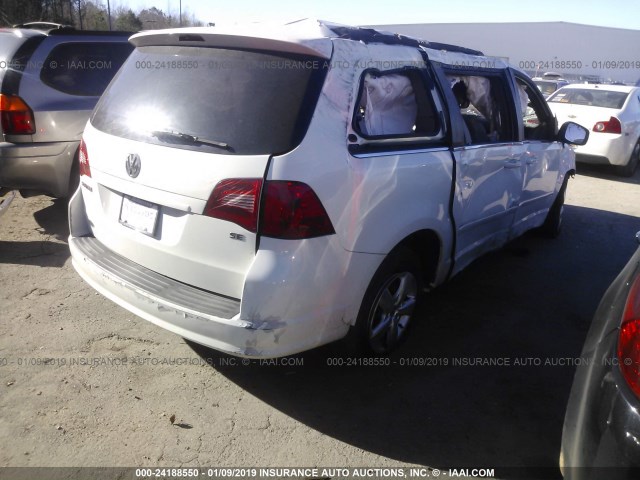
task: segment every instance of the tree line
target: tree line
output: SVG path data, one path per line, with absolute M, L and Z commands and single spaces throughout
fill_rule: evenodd
M 107 3 L 100 0 L 0 0 L 0 26 L 6 27 L 34 21 L 49 22 L 73 26 L 77 29 L 88 30 L 118 30 L 135 32 L 141 30 L 168 28 L 183 26 L 200 26 L 204 25 L 193 14 L 183 9 L 181 25 L 179 12 L 166 13 L 155 7 L 144 9 L 136 13 L 130 8 L 120 5 L 115 7 L 113 2 Z

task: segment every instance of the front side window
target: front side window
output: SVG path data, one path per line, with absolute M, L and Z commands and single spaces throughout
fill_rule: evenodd
M 67 94 L 81 96 L 100 96 L 103 92 L 113 77 L 132 51 L 133 46 L 124 42 L 76 42 L 64 43 L 54 47 L 44 62 L 40 75 L 41 81 L 48 86 Z
M 523 122 L 525 140 L 538 140 L 553 141 L 555 138 L 555 133 L 556 127 L 554 118 L 541 95 L 534 86 L 520 77 L 516 77 L 516 83 L 518 88 L 519 100 L 519 109 Z
M 420 71 L 415 69 L 392 72 L 366 71 L 361 80 L 360 94 L 353 122 L 354 131 L 363 138 L 372 140 L 381 139 L 403 139 L 434 137 L 440 132 L 440 127 L 436 107 Z
M 508 98 L 507 90 L 503 78 L 496 75 L 486 75 L 464 74 L 456 72 L 447 75 L 451 87 L 467 130 L 467 144 L 482 144 L 515 141 L 517 133 L 510 115 L 511 108 Z

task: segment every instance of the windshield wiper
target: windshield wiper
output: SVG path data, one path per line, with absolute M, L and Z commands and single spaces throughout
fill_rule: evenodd
M 151 135 L 163 141 L 172 141 L 177 143 L 181 143 L 195 145 L 205 145 L 212 146 L 226 150 L 233 151 L 233 148 L 227 143 L 202 138 L 192 135 L 184 133 L 172 131 L 152 131 Z

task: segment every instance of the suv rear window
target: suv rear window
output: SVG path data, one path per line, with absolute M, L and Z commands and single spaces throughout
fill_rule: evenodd
M 131 52 L 133 47 L 126 42 L 112 43 L 99 42 L 85 43 L 74 42 L 61 44 L 52 49 L 44 63 L 41 71 L 40 78 L 43 83 L 66 94 L 82 96 L 100 96 L 103 92 L 115 74 Z
M 318 98 L 325 72 L 325 61 L 317 58 L 296 56 L 278 53 L 202 47 L 150 46 L 136 49 L 100 101 L 91 120 L 94 127 L 107 133 L 134 140 L 198 151 L 212 151 L 223 154 L 278 154 L 291 150 L 300 143 L 305 134 Z M 224 144 L 226 148 L 216 147 L 215 143 Z
M 627 92 L 585 89 L 561 89 L 546 101 L 556 103 L 564 103 L 618 109 L 621 109 L 625 102 L 628 96 Z

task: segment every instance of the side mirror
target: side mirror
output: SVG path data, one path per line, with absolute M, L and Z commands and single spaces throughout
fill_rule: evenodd
M 585 128 L 577 123 L 571 122 L 567 122 L 562 125 L 559 131 L 558 136 L 559 141 L 570 144 L 579 146 L 584 145 L 587 143 L 589 136 L 589 131 Z

